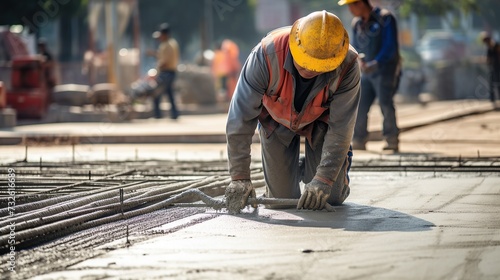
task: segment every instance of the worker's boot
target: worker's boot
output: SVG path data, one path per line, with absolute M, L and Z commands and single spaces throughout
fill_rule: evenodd
M 364 141 L 357 139 L 353 139 L 352 144 L 352 149 L 355 150 L 366 150 L 366 141 Z
M 386 141 L 386 145 L 383 148 L 383 150 L 392 151 L 396 153 L 399 152 L 399 143 L 398 139 L 389 139 Z

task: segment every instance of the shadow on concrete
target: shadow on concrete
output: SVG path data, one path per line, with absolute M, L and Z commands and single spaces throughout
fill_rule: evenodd
M 264 223 L 304 227 L 325 227 L 350 231 L 375 232 L 395 231 L 404 232 L 410 232 L 427 231 L 436 225 L 420 218 L 401 212 L 384 208 L 370 206 L 351 203 L 345 203 L 344 205 L 336 208 L 336 212 L 296 210 L 294 209 L 274 210 L 259 214 L 259 209 L 251 213 L 241 215 L 241 217 Z

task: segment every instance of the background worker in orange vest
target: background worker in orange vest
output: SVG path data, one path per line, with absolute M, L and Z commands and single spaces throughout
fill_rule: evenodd
M 239 49 L 236 43 L 229 39 L 225 39 L 218 44 L 215 49 L 211 67 L 213 76 L 216 80 L 216 86 L 218 90 L 224 97 L 227 101 L 231 100 L 233 94 L 235 89 L 241 67 L 241 64 L 239 60 Z
M 227 93 L 226 81 L 229 70 L 228 56 L 222 49 L 222 42 L 219 42 L 216 46 L 214 50 L 214 56 L 211 63 L 211 68 L 212 74 L 215 80 L 215 84 L 217 91 L 220 95 L 225 97 Z
M 225 39 L 222 43 L 221 47 L 223 51 L 227 54 L 228 58 L 228 66 L 229 70 L 226 81 L 227 95 L 228 100 L 231 100 L 237 83 L 241 68 L 241 64 L 239 60 L 239 48 L 237 44 L 233 41 L 229 39 Z
M 322 209 L 328 203 L 336 205 L 342 204 L 350 193 L 348 172 L 352 155 L 350 148 L 360 94 L 360 73 L 356 51 L 349 45 L 349 37 L 339 18 L 333 14 L 319 10 L 297 20 L 292 26 L 284 27 L 271 32 L 254 48 L 243 67 L 229 110 L 226 128 L 229 169 L 232 180 L 225 192 L 242 193 L 244 197 L 240 204 L 243 209 L 249 196 L 256 196 L 250 177 L 250 148 L 257 124 L 261 140 L 263 167 L 266 184 L 266 197 L 299 199 L 297 209 Z M 299 167 L 300 150 L 301 142 L 299 137 L 305 137 L 305 156 Z M 301 195 L 300 184 L 301 179 L 305 185 L 304 190 Z

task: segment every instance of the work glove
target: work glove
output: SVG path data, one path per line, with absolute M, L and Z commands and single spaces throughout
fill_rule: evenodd
M 370 60 L 372 61 L 364 62 L 361 65 L 361 69 L 363 73 L 371 73 L 377 70 L 378 68 L 378 64 L 377 60 Z
M 241 209 L 245 208 L 247 201 L 249 197 L 256 198 L 256 194 L 252 184 L 250 180 L 233 180 L 225 190 L 225 194 L 227 207 L 230 212 L 237 212 Z M 252 207 L 256 208 L 258 204 L 254 203 Z
M 313 179 L 312 181 L 305 185 L 304 192 L 301 196 L 297 205 L 297 209 L 301 209 L 320 210 L 324 208 L 330 195 L 331 186 L 316 179 Z

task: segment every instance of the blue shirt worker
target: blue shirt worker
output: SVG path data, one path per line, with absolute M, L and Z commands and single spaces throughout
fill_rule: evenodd
M 226 189 L 226 193 L 243 193 L 240 207 L 245 207 L 248 197 L 256 195 L 250 178 L 251 150 L 252 139 L 258 126 L 266 190 L 265 197 L 298 199 L 297 209 L 323 210 L 327 202 L 333 205 L 341 205 L 350 193 L 348 175 L 351 159 L 350 142 L 352 138 L 360 93 L 360 71 L 356 51 L 350 46 L 348 34 L 339 18 L 333 14 L 325 11 L 317 11 L 299 19 L 291 26 L 280 28 L 269 33 L 250 53 L 243 68 L 229 109 L 226 128 L 229 170 L 232 181 Z M 300 159 L 301 137 L 305 138 L 305 157 Z M 300 188 L 301 179 L 305 183 L 304 192 Z
M 352 145 L 354 149 L 365 150 L 368 139 L 367 125 L 368 121 L 368 111 L 377 97 L 383 116 L 383 136 L 387 142 L 383 149 L 399 152 L 399 130 L 397 124 L 393 98 L 398 86 L 401 72 L 396 18 L 387 10 L 372 6 L 368 0 L 342 0 L 337 3 L 342 6 L 347 4 L 350 11 L 355 17 L 352 24 L 353 32 L 352 44 L 360 55 L 362 75 L 361 80 L 361 97 Z
M 488 66 L 490 79 L 489 88 L 490 98 L 491 102 L 495 104 L 495 100 L 497 100 L 496 93 L 500 94 L 500 44 L 494 41 L 490 33 L 486 32 L 481 32 L 480 36 L 483 42 L 487 48 L 486 57 L 486 61 Z

